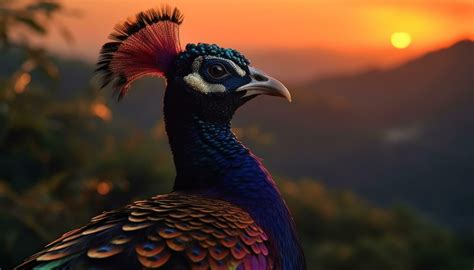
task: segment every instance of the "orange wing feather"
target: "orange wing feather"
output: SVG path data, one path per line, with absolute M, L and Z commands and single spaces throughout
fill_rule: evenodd
M 64 269 L 73 269 L 75 264 L 92 266 L 99 265 L 106 260 L 108 264 L 118 263 L 125 259 L 138 269 L 147 268 L 167 268 L 182 267 L 189 269 L 272 269 L 268 238 L 265 233 L 245 211 L 231 204 L 223 201 L 205 198 L 201 196 L 178 193 L 164 195 L 160 195 L 148 200 L 136 202 L 118 211 L 106 212 L 92 219 L 88 225 L 65 234 L 60 238 L 48 245 L 46 249 L 34 255 L 16 269 L 31 269 L 42 264 L 64 259 Z

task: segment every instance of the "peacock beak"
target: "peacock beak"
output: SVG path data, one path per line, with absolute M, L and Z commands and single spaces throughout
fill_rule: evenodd
M 265 95 L 278 96 L 282 97 L 291 102 L 291 95 L 288 89 L 279 81 L 267 75 L 263 72 L 253 67 L 249 67 L 250 72 L 251 82 L 238 88 L 236 91 L 246 91 L 245 95 L 242 97 L 246 97 L 258 95 Z

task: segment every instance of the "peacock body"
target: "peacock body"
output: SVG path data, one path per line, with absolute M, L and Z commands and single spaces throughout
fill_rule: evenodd
M 15 269 L 104 269 L 273 269 L 294 270 L 305 269 L 304 256 L 295 231 L 293 219 L 272 178 L 259 159 L 240 143 L 232 132 L 230 122 L 235 111 L 248 101 L 259 95 L 276 95 L 291 100 L 288 90 L 278 81 L 251 66 L 249 61 L 239 52 L 212 44 L 188 44 L 183 51 L 179 43 L 179 26 L 184 20 L 179 10 L 166 7 L 139 13 L 136 17 L 116 26 L 115 31 L 111 36 L 113 41 L 103 45 L 97 71 L 102 74 L 103 86 L 112 84 L 120 99 L 125 95 L 133 81 L 145 75 L 165 76 L 167 83 L 164 100 L 164 114 L 166 129 L 177 173 L 173 192 L 133 203 L 120 209 L 103 213 L 93 218 L 89 224 L 65 234 L 28 259 Z

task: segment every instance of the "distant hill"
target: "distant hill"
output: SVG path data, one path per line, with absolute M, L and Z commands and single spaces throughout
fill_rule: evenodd
M 372 67 L 382 67 L 386 68 L 395 66 L 405 61 L 402 59 L 410 59 L 420 54 L 420 49 L 412 48 L 408 50 L 400 50 L 389 48 L 367 50 L 356 49 L 353 51 L 344 51 L 319 48 L 290 48 L 248 49 L 242 52 L 251 60 L 251 64 L 259 68 L 276 77 L 287 84 L 297 84 L 336 75 L 345 74 L 357 74 L 362 70 L 366 70 Z
M 285 49 L 249 50 L 244 53 L 250 59 L 252 64 L 282 81 L 286 83 L 298 83 L 305 82 L 337 74 L 355 73 L 358 71 L 363 70 L 371 66 L 376 65 L 375 60 L 369 61 L 368 56 L 354 53 L 345 53 L 322 49 Z
M 294 103 L 290 106 L 272 101 L 258 101 L 240 115 L 242 122 L 258 121 L 264 130 L 272 130 L 276 137 L 277 146 L 262 152 L 268 163 L 281 173 L 296 177 L 308 176 L 319 179 L 332 186 L 353 189 L 371 200 L 385 204 L 403 202 L 419 207 L 427 216 L 464 229 L 471 229 L 474 222 L 474 200 L 472 196 L 474 183 L 474 42 L 465 40 L 445 49 L 434 51 L 393 69 L 382 71 L 375 70 L 352 76 L 334 77 L 317 81 L 293 90 Z
M 290 88 L 294 101 L 291 105 L 274 98 L 258 98 L 236 114 L 235 126 L 258 126 L 262 131 L 272 133 L 273 145 L 250 145 L 256 154 L 262 157 L 273 173 L 296 178 L 308 177 L 320 180 L 333 187 L 353 190 L 372 201 L 385 205 L 402 202 L 417 207 L 429 218 L 451 225 L 456 228 L 474 231 L 471 226 L 474 222 L 474 200 L 472 196 L 474 184 L 474 42 L 466 40 L 447 48 L 429 53 L 390 70 L 374 70 L 351 76 L 338 76 L 314 81 L 306 85 Z M 163 82 L 157 79 L 148 79 L 136 83 L 129 96 L 119 103 L 113 101 L 108 92 L 103 92 L 114 111 L 114 116 L 146 129 L 154 126 L 161 117 Z M 94 67 L 75 60 L 57 59 L 62 76 L 57 86 L 58 98 L 72 97 L 89 88 Z M 0 74 L 10 74 L 19 55 L 8 55 L 7 65 L 0 66 Z

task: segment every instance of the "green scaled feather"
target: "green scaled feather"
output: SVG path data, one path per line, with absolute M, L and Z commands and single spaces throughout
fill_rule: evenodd
M 46 262 L 46 263 L 36 266 L 32 269 L 37 270 L 53 270 L 69 261 L 74 258 L 78 256 L 76 255 L 72 256 L 70 256 L 59 260 L 55 260 L 50 262 Z

